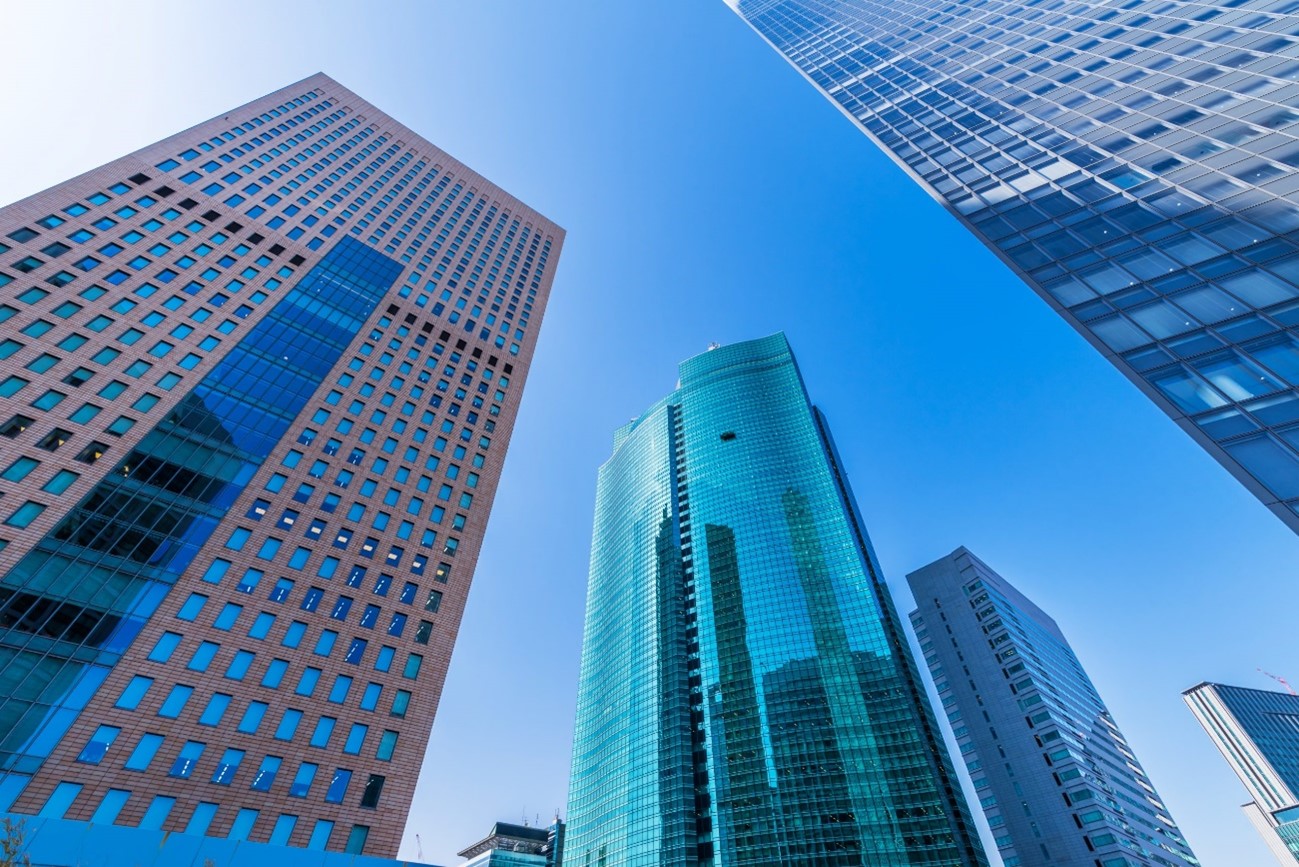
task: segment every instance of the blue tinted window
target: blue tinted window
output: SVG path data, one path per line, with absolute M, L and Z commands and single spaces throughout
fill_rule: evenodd
M 238 726 L 238 731 L 245 733 L 255 733 L 258 729 L 263 718 L 268 708 L 266 703 L 254 701 L 250 703 L 243 716 Z
M 328 803 L 342 803 L 352 776 L 352 771 L 344 769 L 336 769 L 332 778 L 324 799 Z
M 303 715 L 301 711 L 292 709 L 288 709 L 284 713 L 274 735 L 275 739 L 288 741 L 292 740 Z
M 132 710 L 137 708 L 143 698 L 153 683 L 153 679 L 141 676 L 134 676 L 123 690 L 116 703 L 116 707 Z
M 274 659 L 270 664 L 261 682 L 262 686 L 274 689 L 278 688 L 287 670 L 289 665 L 287 661 L 280 659 Z
M 213 695 L 199 720 L 201 725 L 215 726 L 219 724 L 231 702 L 232 696 L 218 693 Z
M 91 737 L 77 758 L 78 762 L 96 765 L 101 762 L 106 752 L 121 732 L 120 728 L 111 726 L 101 725 Z
M 130 756 L 124 764 L 125 769 L 145 771 L 161 746 L 164 740 L 163 736 L 158 734 L 144 734 Z
M 189 778 L 206 747 L 204 743 L 188 741 L 183 748 L 168 773 L 169 776 L 181 778 Z
M 296 774 L 288 792 L 291 797 L 307 797 L 311 786 L 318 769 L 317 765 L 310 763 L 303 763 Z
M 252 790 L 265 792 L 270 790 L 282 762 L 281 758 L 272 756 L 266 756 L 263 761 L 255 777 L 250 786 Z
M 314 747 L 326 748 L 331 737 L 336 723 L 335 718 L 325 717 L 321 717 L 318 722 L 310 740 L 310 745 Z
M 149 660 L 162 663 L 168 662 L 172 654 L 181 641 L 181 636 L 175 633 L 165 632 L 158 640 L 148 656 Z
M 158 712 L 159 717 L 175 718 L 179 716 L 193 691 L 193 687 L 182 685 L 175 685 L 162 704 Z

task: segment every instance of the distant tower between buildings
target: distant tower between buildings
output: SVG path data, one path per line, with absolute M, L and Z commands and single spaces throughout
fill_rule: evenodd
M 1292 529 L 1299 533 L 1299 167 L 1299 35 L 1294 25 L 1298 0 L 1244 0 L 1225 6 L 1119 0 L 951 3 L 946 0 L 727 0 L 737 13 L 1121 372 Z
M 564 236 L 560 228 L 326 76 L 318 74 L 0 210 L 0 686 L 0 809 L 50 819 L 388 856 L 397 852 Z
M 900 623 L 821 413 L 811 404 L 783 334 L 713 349 L 682 363 L 678 388 L 615 434 L 612 457 L 600 469 L 576 724 L 565 862 L 574 865 L 928 865 L 969 867 L 986 863 Z
M 1184 693 L 1184 699 L 1194 715 L 1245 787 L 1251 799 L 1242 809 L 1280 863 L 1292 866 L 1299 862 L 1299 695 L 1203 682 Z
M 1199 864 L 1167 809 L 1054 620 L 965 548 L 960 549 L 907 576 L 918 607 L 910 616 L 945 712 L 1005 867 L 1094 867 L 1095 863 L 1128 867 L 1189 867 Z

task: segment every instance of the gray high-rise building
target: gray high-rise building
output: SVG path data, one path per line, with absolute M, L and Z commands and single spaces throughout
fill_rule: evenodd
M 1055 621 L 964 547 L 906 576 L 919 606 L 910 616 L 948 721 L 1005 867 L 1093 867 L 1097 864 L 1133 867 L 1182 867 L 1199 864 Z
M 1291 866 L 1299 862 L 1299 695 L 1289 694 L 1203 682 L 1184 693 L 1184 700 L 1248 791 L 1252 800 L 1241 807 L 1280 863 Z
M 741 16 L 1109 360 L 1295 531 L 1299 532 L 1299 285 L 1299 51 L 1296 0 L 1246 0 L 1224 4 L 1144 0 L 993 0 L 977 3 L 912 0 L 727 0 Z

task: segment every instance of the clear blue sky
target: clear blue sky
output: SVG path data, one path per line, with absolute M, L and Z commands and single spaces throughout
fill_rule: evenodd
M 135 3 L 14 3 L 6 6 L 0 202 L 13 201 L 321 69 L 562 224 L 569 232 L 513 444 L 402 851 L 448 866 L 497 819 L 547 818 L 564 804 L 596 468 L 607 457 L 612 430 L 672 388 L 677 361 L 720 343 L 786 330 L 814 397 L 827 412 L 900 609 L 910 610 L 904 574 L 964 543 L 1057 618 L 1206 867 L 1250 867 L 1269 863 L 1265 849 L 1237 808 L 1245 794 L 1182 704 L 1180 691 L 1204 679 L 1269 688 L 1258 667 L 1299 679 L 1294 611 L 1299 610 L 1299 541 L 881 154 L 718 0 L 393 2 L 370 4 L 267 2 Z

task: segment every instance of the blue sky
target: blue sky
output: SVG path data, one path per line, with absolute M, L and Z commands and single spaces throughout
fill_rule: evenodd
M 810 390 L 829 418 L 899 608 L 910 610 L 904 575 L 963 543 L 1057 618 L 1205 867 L 1263 864 L 1270 857 L 1238 809 L 1245 794 L 1180 701 L 1180 691 L 1204 679 L 1269 688 L 1258 667 L 1299 679 L 1294 629 L 1299 541 L 893 165 L 718 0 L 660 0 L 654 4 L 504 0 L 378 4 L 136 3 L 26 4 L 6 9 L 7 50 L 0 57 L 7 133 L 0 141 L 0 202 L 11 202 L 321 69 L 563 225 L 569 232 L 511 451 L 402 851 L 448 866 L 497 819 L 548 818 L 565 799 L 596 467 L 607 457 L 612 430 L 673 388 L 677 361 L 720 343 L 786 330 Z

